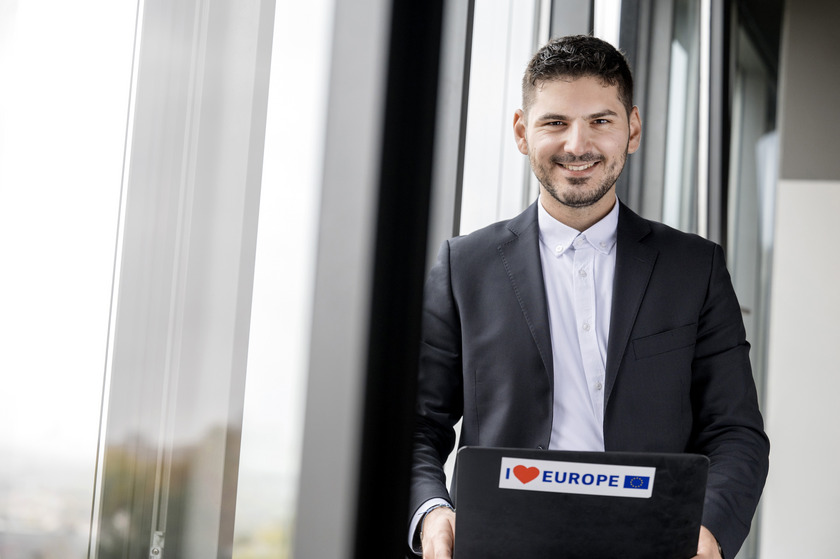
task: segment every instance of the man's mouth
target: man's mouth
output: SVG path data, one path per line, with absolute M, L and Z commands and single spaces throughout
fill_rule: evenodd
M 598 162 L 596 161 L 587 163 L 581 165 L 561 164 L 560 165 L 567 169 L 571 171 L 583 171 L 590 168 Z

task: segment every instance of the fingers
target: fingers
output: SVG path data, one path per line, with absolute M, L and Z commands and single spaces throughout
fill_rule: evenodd
M 423 521 L 423 527 L 421 535 L 421 544 L 423 552 L 423 559 L 451 559 L 454 542 L 455 526 L 455 513 L 450 509 L 442 507 L 435 509 L 428 513 Z

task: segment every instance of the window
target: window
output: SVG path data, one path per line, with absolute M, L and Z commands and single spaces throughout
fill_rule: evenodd
M 0 376 L 5 399 L 0 411 L 4 427 L 0 432 L 0 553 L 4 559 L 39 557 L 45 559 L 76 559 L 87 556 L 114 263 L 137 5 L 135 1 L 91 0 L 70 3 L 59 0 L 27 0 L 0 4 L 0 172 L 0 250 L 4 269 L 0 294 Z
M 237 559 L 282 559 L 291 555 L 303 439 L 303 423 L 317 243 L 317 209 L 320 196 L 330 41 L 311 41 L 312 37 L 330 37 L 331 7 L 328 1 L 315 2 L 299 3 L 282 2 L 277 5 L 267 119 L 253 295 L 239 465 L 233 557 Z M 309 45 L 308 56 L 300 56 L 299 45 Z

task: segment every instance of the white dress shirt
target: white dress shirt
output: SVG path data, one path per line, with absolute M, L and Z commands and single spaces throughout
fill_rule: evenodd
M 580 232 L 556 220 L 539 203 L 538 214 L 540 251 L 548 308 L 553 357 L 554 379 L 553 420 L 549 448 L 563 450 L 604 451 L 603 429 L 605 370 L 615 267 L 615 251 L 618 217 L 618 202 L 609 213 L 586 231 Z

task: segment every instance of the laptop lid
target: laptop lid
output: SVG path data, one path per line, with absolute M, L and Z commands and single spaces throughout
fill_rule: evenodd
M 601 558 L 644 559 L 652 558 L 687 559 L 696 555 L 709 461 L 702 455 L 611 452 L 581 452 L 465 447 L 458 451 L 456 466 L 456 519 L 455 559 L 520 558 L 597 559 Z

